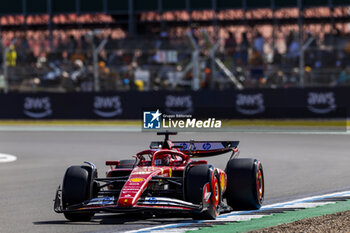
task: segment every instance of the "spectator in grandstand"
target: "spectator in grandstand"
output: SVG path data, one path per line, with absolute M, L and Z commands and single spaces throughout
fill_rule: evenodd
M 68 54 L 68 58 L 70 59 L 71 55 L 74 54 L 77 47 L 77 42 L 73 35 L 72 34 L 69 38 L 69 40 L 66 46 Z
M 123 52 L 120 50 L 116 50 L 111 52 L 110 53 L 110 54 L 107 61 L 107 66 L 111 67 L 116 66 L 121 66 L 123 63 Z
M 225 41 L 225 50 L 228 56 L 231 58 L 234 56 L 236 49 L 237 44 L 236 41 L 234 34 L 231 32 L 229 32 L 229 36 Z
M 295 31 L 293 30 L 291 30 L 288 35 L 286 39 L 284 40 L 286 41 L 287 55 L 289 52 L 289 50 L 292 43 L 295 39 L 296 38 Z
M 296 66 L 294 69 L 293 67 L 291 74 L 288 76 L 286 80 L 284 80 L 283 87 L 287 88 L 290 87 L 296 86 L 299 80 L 299 70 Z
M 286 82 L 287 78 L 283 71 L 279 70 L 277 68 L 273 70 L 272 73 L 268 74 L 265 78 L 265 86 L 271 88 L 276 88 L 280 86 L 281 86 L 282 83 Z
M 249 64 L 256 67 L 257 66 L 262 66 L 264 63 L 262 55 L 255 47 L 252 50 L 252 52 L 249 60 Z
M 247 33 L 245 32 L 243 33 L 242 34 L 242 40 L 238 47 L 239 51 L 237 51 L 235 58 L 235 62 L 236 64 L 246 66 L 248 62 L 248 56 L 249 42 L 247 37 Z
M 135 84 L 135 71 L 138 66 L 137 62 L 131 62 L 127 67 L 124 73 L 124 77 L 123 82 L 124 88 L 127 90 L 136 90 L 137 88 L 137 86 Z
M 6 62 L 7 66 L 11 67 L 15 67 L 16 65 L 17 57 L 17 53 L 14 45 L 10 45 L 10 47 L 8 51 L 6 53 Z
M 57 38 L 56 50 L 57 56 L 61 58 L 62 60 L 64 56 L 65 47 L 65 44 L 61 35 Z
M 306 48 L 305 55 L 305 65 L 312 66 L 317 64 L 319 65 L 323 62 L 317 61 L 317 58 L 322 57 L 317 55 L 317 45 L 316 40 L 313 36 L 309 30 L 308 32 L 304 43 L 309 43 L 308 47 Z M 312 41 L 311 42 L 311 43 L 308 42 Z
M 17 58 L 18 63 L 23 64 L 24 64 L 27 59 L 27 57 L 29 53 L 30 49 L 27 38 L 23 35 L 22 35 L 19 42 L 18 49 L 18 60 Z
M 156 44 L 155 45 L 156 49 L 161 49 L 166 50 L 164 49 L 169 49 L 169 36 L 167 32 L 163 31 L 162 31 L 158 37 L 156 41 Z M 145 43 L 146 45 L 147 47 L 147 43 Z
M 261 33 L 259 32 L 258 31 L 254 40 L 254 49 L 259 52 L 263 57 L 264 54 L 264 39 Z
M 293 39 L 288 42 L 287 41 L 287 45 L 289 43 L 287 50 L 288 51 L 286 56 L 288 59 L 290 64 L 295 66 L 296 65 L 297 65 L 298 58 L 300 53 L 300 45 L 296 35 L 295 36 L 292 32 L 293 38 Z
M 338 78 L 337 83 L 339 85 L 350 85 L 350 65 L 347 65 L 343 71 L 341 73 Z
M 344 58 L 345 61 L 349 61 L 350 59 L 350 36 L 348 35 L 347 34 L 345 42 L 343 46 L 343 50 Z
M 82 35 L 80 38 L 80 48 L 83 54 L 86 55 L 87 52 L 90 48 L 88 41 L 86 39 L 85 35 Z
M 277 48 L 274 48 L 273 51 L 273 55 L 272 64 L 277 65 L 278 65 L 282 63 L 282 56 L 280 52 L 279 52 Z

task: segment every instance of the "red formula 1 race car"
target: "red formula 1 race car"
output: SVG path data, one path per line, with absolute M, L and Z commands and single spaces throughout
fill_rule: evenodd
M 68 168 L 64 176 L 62 187 L 57 189 L 54 207 L 55 212 L 64 214 L 67 219 L 73 221 L 88 221 L 98 212 L 114 212 L 123 213 L 135 211 L 157 213 L 188 212 L 193 219 L 215 219 L 220 213 L 235 210 L 248 210 L 260 208 L 264 195 L 264 182 L 263 169 L 260 161 L 256 159 L 238 158 L 238 141 L 183 141 L 173 142 L 169 140 L 169 134 L 174 136 L 175 132 L 158 132 L 157 135 L 165 135 L 165 140 L 161 142 L 152 142 L 149 149 L 138 153 L 134 160 L 106 161 L 106 165 L 111 166 L 105 178 L 98 178 L 96 166 L 88 162 L 82 166 L 72 166 Z M 206 160 L 192 160 L 193 157 L 199 157 L 219 155 L 224 153 L 232 153 L 226 167 L 225 171 L 208 164 Z

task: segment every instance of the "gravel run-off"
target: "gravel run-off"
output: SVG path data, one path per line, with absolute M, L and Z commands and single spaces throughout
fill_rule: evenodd
M 323 232 L 334 233 L 341 233 L 350 232 L 350 211 L 341 212 L 322 216 L 319 217 L 309 218 L 297 221 L 291 223 L 287 223 L 276 226 L 253 231 L 250 233 L 290 233 L 313 232 L 320 232 L 325 233 Z

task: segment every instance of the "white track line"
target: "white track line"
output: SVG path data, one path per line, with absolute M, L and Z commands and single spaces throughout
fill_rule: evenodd
M 288 205 L 281 207 L 276 207 L 279 208 L 311 208 L 319 206 L 321 206 L 329 204 L 333 204 L 336 202 L 322 202 L 308 203 L 302 202 L 304 203 L 298 203 L 290 205 Z
M 162 230 L 156 230 L 151 232 L 154 233 L 182 233 L 187 231 L 191 231 L 198 230 L 200 229 L 196 227 L 194 228 L 185 228 L 177 229 L 179 228 L 168 229 L 165 231 L 161 229 Z
M 0 163 L 2 163 L 13 162 L 17 160 L 17 157 L 13 155 L 6 154 L 0 153 Z
M 350 196 L 350 191 L 344 191 L 342 192 L 337 192 L 328 194 L 313 196 L 308 197 L 295 200 L 286 202 L 278 203 L 273 204 L 264 206 L 263 207 L 262 209 L 274 208 L 279 207 L 283 207 L 288 205 L 292 205 L 298 203 L 306 202 L 321 199 L 331 197 Z
M 255 218 L 261 218 L 265 215 L 236 215 L 234 216 L 229 216 L 225 218 L 218 218 L 215 220 L 205 220 L 202 222 L 214 222 L 231 221 L 229 222 L 238 221 L 248 221 Z
M 338 192 L 322 195 L 312 196 L 291 201 L 279 203 L 263 206 L 260 210 L 272 209 L 283 208 L 296 208 L 300 207 L 307 208 L 320 206 L 333 203 L 335 202 L 329 201 L 309 203 L 316 200 L 320 200 L 325 198 L 346 196 L 350 196 L 350 191 L 344 191 L 342 192 Z M 190 225 L 197 222 L 201 223 L 207 221 L 194 221 L 192 222 L 186 222 L 174 224 L 164 225 L 154 227 L 150 227 L 142 229 L 137 230 L 127 231 L 127 233 L 159 232 L 165 233 L 166 232 L 186 232 L 182 229 L 186 229 L 186 231 L 192 230 Z M 216 220 L 209 222 L 222 221 L 247 221 L 253 218 L 259 218 L 263 215 L 258 215 L 258 211 L 255 215 L 241 215 L 250 211 L 238 211 L 218 216 Z M 174 230 L 178 227 L 182 227 L 180 229 Z M 196 231 L 195 227 L 192 229 Z

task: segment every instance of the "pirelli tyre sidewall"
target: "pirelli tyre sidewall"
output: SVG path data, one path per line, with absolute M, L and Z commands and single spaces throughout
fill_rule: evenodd
M 260 161 L 256 159 L 244 158 L 238 158 L 230 160 L 227 164 L 226 170 L 227 178 L 227 189 L 225 195 L 228 204 L 235 210 L 251 210 L 258 209 L 261 207 L 264 197 L 264 178 L 263 169 L 262 165 Z
M 209 183 L 209 190 L 211 194 L 205 209 L 201 213 L 193 214 L 192 218 L 197 220 L 214 219 L 218 216 L 219 212 L 219 206 L 222 199 L 221 196 L 219 177 L 216 169 L 209 165 L 205 164 L 201 164 L 199 165 L 195 165 L 188 168 L 186 173 L 185 180 L 185 187 L 184 192 L 185 200 L 192 203 L 197 204 L 203 204 L 203 197 L 205 185 Z

